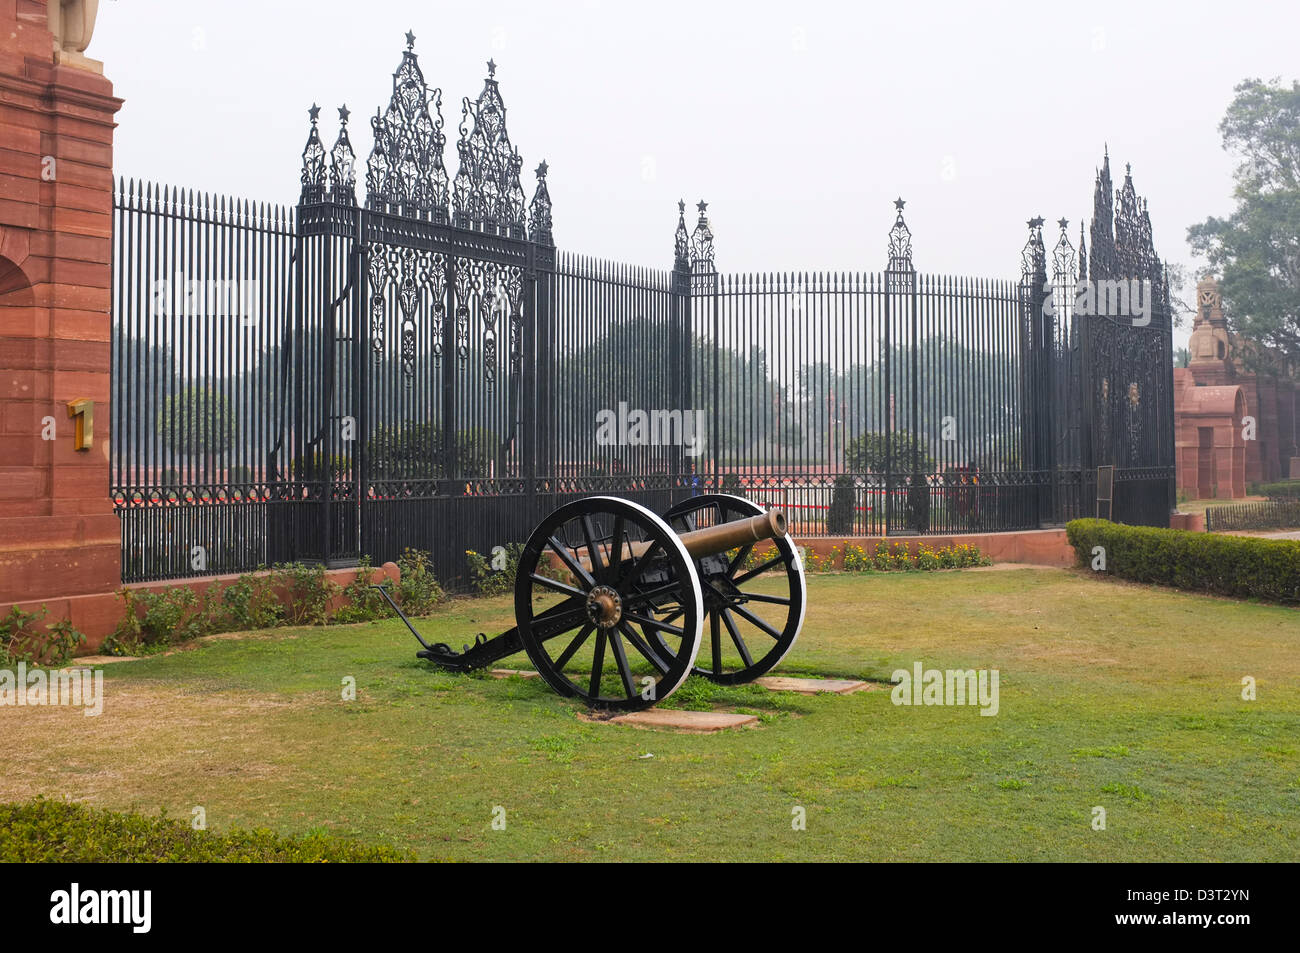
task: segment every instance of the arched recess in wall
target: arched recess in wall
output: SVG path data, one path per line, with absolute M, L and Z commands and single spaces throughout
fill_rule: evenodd
M 11 259 L 0 253 L 0 338 L 11 337 L 30 337 L 33 331 L 35 297 L 30 281 L 20 266 Z M 0 367 L 6 363 L 0 355 Z

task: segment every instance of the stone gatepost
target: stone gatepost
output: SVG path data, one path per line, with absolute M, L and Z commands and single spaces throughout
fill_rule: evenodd
M 121 105 L 99 64 L 83 55 L 94 28 L 97 0 L 0 0 L 0 614 L 11 604 L 50 606 L 49 620 L 63 617 L 98 640 L 120 612 L 112 593 L 120 586 L 120 530 L 109 496 L 109 412 L 111 356 L 110 269 L 113 117 Z

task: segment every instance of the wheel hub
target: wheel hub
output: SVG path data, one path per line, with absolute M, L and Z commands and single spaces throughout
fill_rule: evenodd
M 591 590 L 587 596 L 586 611 L 589 619 L 600 628 L 605 629 L 614 627 L 621 620 L 622 612 L 621 598 L 618 592 L 610 587 L 601 585 Z

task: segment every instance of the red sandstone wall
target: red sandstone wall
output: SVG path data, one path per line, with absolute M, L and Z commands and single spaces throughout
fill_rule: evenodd
M 120 584 L 120 534 L 108 495 L 110 332 L 110 256 L 113 117 L 120 105 L 103 75 L 55 63 L 53 35 L 46 29 L 45 3 L 40 0 L 0 0 L 0 613 L 11 603 L 110 592 Z M 93 449 L 76 451 L 66 403 L 82 398 L 95 401 Z M 42 440 L 42 419 L 55 418 L 56 439 Z

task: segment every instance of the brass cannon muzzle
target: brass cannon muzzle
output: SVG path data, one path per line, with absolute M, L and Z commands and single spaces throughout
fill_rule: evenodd
M 783 512 L 779 510 L 772 510 L 760 515 L 694 530 L 678 535 L 691 557 L 696 559 L 730 550 L 752 543 L 769 539 L 782 538 L 786 535 L 786 522 Z
M 679 534 L 679 538 L 692 558 L 698 559 L 764 540 L 782 538 L 786 535 L 786 520 L 782 511 L 772 510 L 763 514 L 698 529 Z M 651 544 L 643 540 L 619 547 L 623 550 L 614 557 L 613 562 L 638 558 L 645 553 Z M 607 544 L 600 544 L 599 549 L 604 559 L 608 560 L 612 547 Z M 584 568 L 591 569 L 590 559 L 585 555 L 579 555 L 579 562 Z

